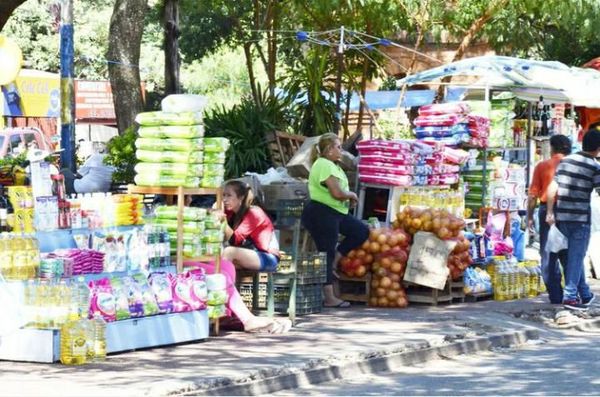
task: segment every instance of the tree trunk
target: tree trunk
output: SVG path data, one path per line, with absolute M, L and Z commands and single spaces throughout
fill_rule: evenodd
M 0 31 L 1 31 L 16 8 L 17 8 L 28 0 L 0 0 Z
M 134 124 L 134 120 L 137 114 L 143 111 L 143 99 L 139 69 L 140 51 L 141 41 L 144 28 L 145 17 L 147 10 L 147 0 L 116 0 L 109 28 L 109 41 L 107 57 L 111 62 L 108 67 L 119 133 L 122 133 Z
M 179 23 L 179 0 L 165 0 L 164 11 L 165 56 L 165 95 L 180 93 L 180 59 L 178 47 L 178 37 L 180 36 Z
M 243 46 L 248 74 L 249 76 L 249 82 L 253 99 L 256 103 L 258 100 L 258 96 L 256 86 L 256 82 L 253 67 L 253 62 L 251 48 L 252 42 L 246 42 Z

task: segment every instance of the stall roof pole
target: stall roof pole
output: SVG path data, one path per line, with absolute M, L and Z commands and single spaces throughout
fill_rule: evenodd
M 73 0 L 62 0 L 61 6 L 60 47 L 60 66 L 61 88 L 61 147 L 63 150 L 61 154 L 61 166 L 65 168 L 75 171 L 74 151 L 75 145 L 75 103 L 74 82 L 73 78 L 74 74 L 74 38 L 73 15 Z
M 343 59 L 344 47 L 345 49 L 344 40 L 344 32 L 345 34 L 344 26 L 341 26 L 340 31 L 340 40 L 337 52 L 337 66 L 336 89 L 336 111 L 334 123 L 334 132 L 339 135 L 339 131 L 342 117 L 341 112 L 341 89 L 342 81 Z

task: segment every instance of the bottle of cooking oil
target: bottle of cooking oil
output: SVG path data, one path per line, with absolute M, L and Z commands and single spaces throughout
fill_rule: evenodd
M 526 267 L 526 263 L 519 263 L 519 268 L 521 280 L 520 279 L 521 287 L 521 298 L 526 298 L 528 297 L 529 287 L 529 272 Z
M 529 274 L 528 283 L 528 297 L 531 298 L 536 297 L 538 294 L 538 285 L 537 274 L 534 267 L 529 261 L 526 265 L 526 269 L 527 269 Z
M 10 235 L 7 233 L 2 233 L 0 236 L 0 272 L 5 279 L 10 280 L 14 278 L 14 269 L 12 257 L 12 253 L 10 241 Z
M 39 244 L 37 238 L 32 234 L 30 234 L 25 237 L 25 249 L 27 257 L 27 278 L 35 278 L 39 271 L 40 263 L 40 259 Z
M 25 248 L 25 242 L 23 236 L 18 234 L 13 236 L 11 240 L 11 246 L 13 262 L 13 279 L 18 280 L 24 280 L 28 278 L 28 261 L 27 254 Z
M 500 263 L 496 268 L 496 275 L 495 280 L 496 282 L 494 286 L 494 299 L 499 301 L 503 301 L 507 299 L 507 290 L 508 286 L 509 276 L 506 265 L 504 263 Z
M 106 323 L 102 316 L 98 312 L 94 316 L 93 320 L 90 321 L 93 331 L 93 361 L 97 362 L 106 360 Z
M 88 350 L 87 329 L 86 324 L 87 320 L 80 319 L 73 314 L 70 314 L 68 320 L 61 328 L 61 336 L 60 341 L 61 345 L 60 354 L 60 362 L 66 365 L 80 365 L 86 362 Z

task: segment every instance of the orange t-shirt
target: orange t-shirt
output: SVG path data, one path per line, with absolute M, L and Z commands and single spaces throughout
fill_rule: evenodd
M 547 189 L 554 177 L 556 169 L 558 165 L 565 155 L 561 154 L 554 154 L 550 159 L 539 163 L 535 168 L 534 171 L 531 185 L 529 189 L 529 195 L 539 198 L 541 203 L 546 203 L 546 193 Z

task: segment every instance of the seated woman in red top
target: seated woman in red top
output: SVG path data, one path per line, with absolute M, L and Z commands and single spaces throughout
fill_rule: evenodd
M 274 232 L 274 227 L 268 215 L 259 207 L 252 205 L 254 196 L 249 185 L 240 181 L 234 180 L 228 182 L 224 185 L 223 200 L 227 224 L 224 238 L 229 242 L 229 246 L 224 249 L 222 257 L 232 262 L 238 268 L 263 272 L 272 272 L 276 270 L 280 257 L 278 240 Z

